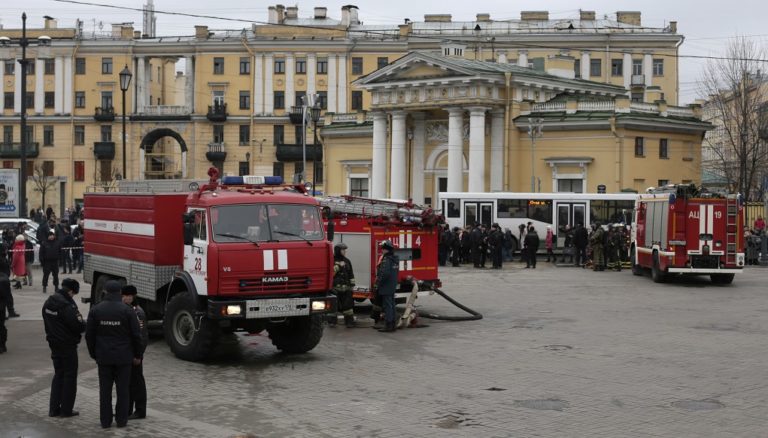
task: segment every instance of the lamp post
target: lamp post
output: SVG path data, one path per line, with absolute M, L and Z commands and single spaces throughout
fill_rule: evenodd
M 529 123 L 528 130 L 528 134 L 531 140 L 531 193 L 536 192 L 535 164 L 535 139 L 542 136 L 543 119 L 539 118 L 528 118 Z
M 317 122 L 319 121 L 321 110 L 320 106 L 316 105 L 320 102 L 315 102 L 315 105 L 311 107 L 310 111 L 311 119 L 313 123 L 313 144 L 314 150 L 312 159 L 313 167 L 312 190 L 312 195 L 315 196 L 316 192 L 316 185 L 317 163 Z
M 250 159 L 251 161 L 251 154 L 250 152 L 246 152 L 245 157 L 247 164 L 248 169 L 247 170 L 245 173 L 245 175 L 249 175 L 251 172 Z
M 314 94 L 309 94 L 301 97 L 302 101 L 302 164 L 302 171 L 300 177 L 300 182 L 305 182 L 306 174 L 306 130 L 307 118 L 310 114 L 308 112 L 309 108 L 314 107 L 317 100 L 318 95 Z
M 123 70 L 119 74 L 120 88 L 122 92 L 122 172 L 123 178 L 127 178 L 126 146 L 126 92 L 128 89 L 131 81 L 132 75 L 126 64 Z
M 26 37 L 26 13 L 22 13 L 22 36 L 20 41 L 20 45 L 22 50 L 22 58 L 18 61 L 21 69 L 21 103 L 20 128 L 21 132 L 20 153 L 20 180 L 19 184 L 21 200 L 19 205 L 20 209 L 19 215 L 23 218 L 28 214 L 26 201 L 27 195 L 26 185 L 27 179 L 27 111 L 26 99 L 27 91 L 26 77 L 27 69 L 26 48 L 28 45 L 28 41 Z M 36 74 L 42 74 L 41 71 Z

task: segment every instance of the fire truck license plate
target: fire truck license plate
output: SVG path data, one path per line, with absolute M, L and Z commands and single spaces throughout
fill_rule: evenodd
M 278 299 L 250 300 L 246 301 L 247 310 L 246 311 L 246 318 L 261 318 L 282 317 L 308 315 L 310 312 L 309 306 L 310 302 L 309 298 L 293 298 L 289 299 Z

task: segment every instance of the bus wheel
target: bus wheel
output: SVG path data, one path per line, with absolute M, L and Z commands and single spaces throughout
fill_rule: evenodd
M 715 284 L 731 284 L 733 281 L 735 274 L 730 273 L 732 274 L 712 274 L 710 275 L 712 283 Z
M 643 275 L 643 271 L 642 267 L 638 264 L 636 262 L 636 251 L 633 249 L 630 256 L 630 260 L 631 268 L 633 275 L 639 276 Z
M 665 280 L 665 274 L 661 271 L 660 266 L 659 260 L 658 253 L 653 253 L 653 264 L 652 268 L 651 273 L 652 280 L 656 283 L 663 283 Z

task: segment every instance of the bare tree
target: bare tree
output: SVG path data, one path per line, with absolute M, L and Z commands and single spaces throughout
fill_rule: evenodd
M 52 190 L 55 189 L 59 181 L 59 177 L 46 175 L 44 169 L 40 166 L 34 166 L 33 170 L 33 174 L 31 177 L 33 184 L 33 190 L 41 193 L 41 199 L 42 197 L 41 205 L 46 206 L 46 194 Z
M 116 167 L 112 166 L 109 176 L 109 179 L 103 179 L 96 182 L 96 185 L 105 192 L 111 192 L 117 190 L 117 185 L 119 180 L 120 170 Z
M 711 60 L 705 68 L 699 90 L 708 97 L 705 109 L 705 116 L 717 127 L 705 136 L 704 147 L 705 154 L 703 167 L 726 179 L 730 190 L 743 194 L 749 200 L 759 196 L 761 177 L 768 162 L 768 150 L 766 144 L 768 129 L 768 77 L 760 70 L 765 68 L 766 51 L 755 42 L 741 36 L 731 41 L 723 59 Z

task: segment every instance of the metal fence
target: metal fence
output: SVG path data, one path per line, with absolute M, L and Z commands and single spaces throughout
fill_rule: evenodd
M 744 217 L 745 223 L 745 227 L 752 228 L 754 222 L 757 217 L 762 217 L 766 219 L 765 215 L 764 204 L 763 202 L 747 202 L 745 205 L 745 213 Z

